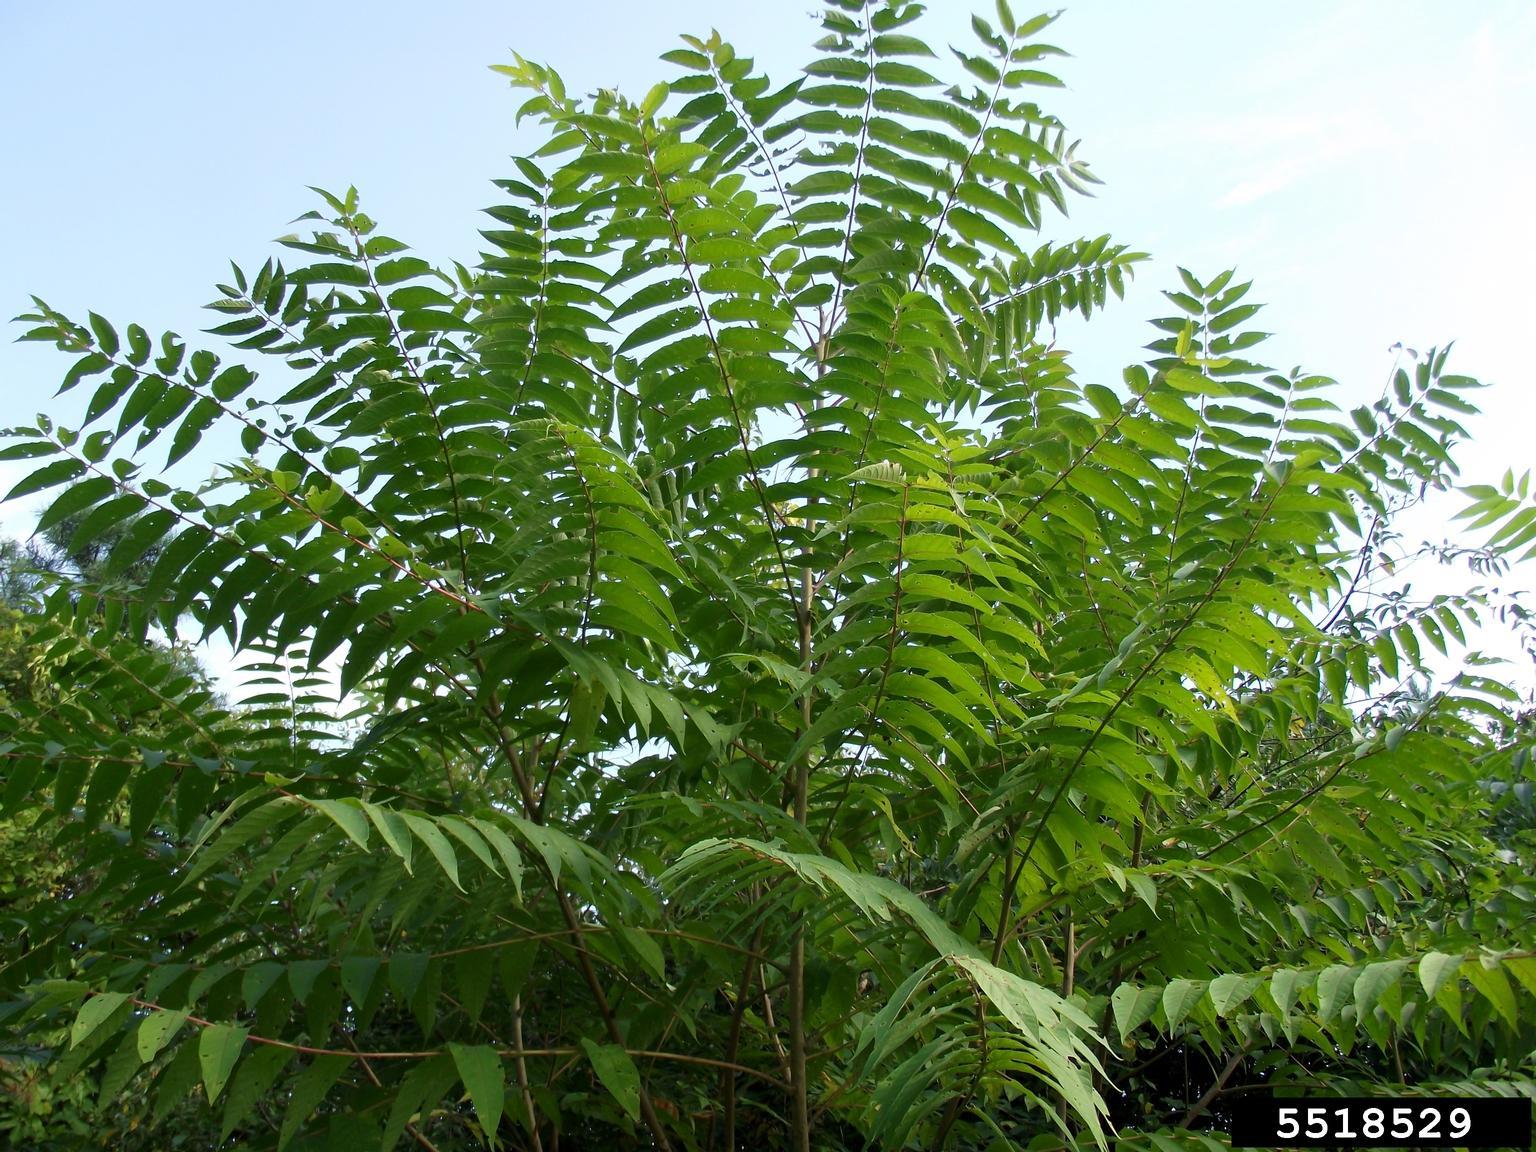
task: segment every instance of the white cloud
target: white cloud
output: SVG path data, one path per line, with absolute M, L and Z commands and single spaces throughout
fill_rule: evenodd
M 1222 208 L 1241 206 L 1253 203 L 1289 186 L 1306 176 L 1310 170 L 1307 165 L 1292 162 L 1282 165 L 1267 174 L 1241 180 L 1216 200 L 1215 207 Z
M 1379 4 L 1343 4 L 1324 28 L 1311 30 L 1305 54 L 1283 37 L 1245 73 L 1244 82 L 1222 93 L 1228 114 L 1176 125 L 1177 133 L 1195 142 L 1199 160 L 1225 189 L 1215 200 L 1216 208 L 1244 207 L 1318 177 L 1336 175 L 1344 165 L 1355 165 L 1354 177 L 1414 154 L 1528 173 L 1532 152 L 1516 143 L 1536 108 L 1536 80 L 1527 62 L 1536 52 L 1536 9 L 1512 6 L 1496 9 L 1473 29 L 1430 43 L 1420 27 L 1383 23 Z
M 1375 109 L 1364 103 L 1341 109 L 1320 108 L 1281 116 L 1262 111 L 1211 122 L 1196 133 L 1208 148 L 1220 149 L 1222 154 L 1241 161 L 1235 180 L 1215 202 L 1218 208 L 1248 205 L 1347 162 L 1359 162 L 1368 153 L 1393 148 L 1399 136 L 1395 128 Z

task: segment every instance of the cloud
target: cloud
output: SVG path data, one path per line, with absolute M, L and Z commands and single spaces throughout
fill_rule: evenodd
M 1382 26 L 1376 5 L 1343 5 L 1325 35 L 1316 37 L 1325 49 L 1298 60 L 1283 41 L 1247 75 L 1248 84 L 1227 94 L 1232 114 L 1180 128 L 1213 163 L 1226 189 L 1214 202 L 1219 209 L 1250 205 L 1345 165 L 1360 167 L 1390 155 L 1407 156 L 1456 148 L 1503 169 L 1521 165 L 1509 134 L 1523 116 L 1535 111 L 1533 75 L 1525 63 L 1536 48 L 1536 10 L 1520 4 L 1494 8 L 1473 29 L 1435 41 L 1425 38 L 1423 26 Z
M 1215 201 L 1215 207 L 1226 208 L 1251 204 L 1293 184 L 1308 174 L 1308 166 L 1297 163 L 1288 163 L 1264 175 L 1241 180 Z
M 1371 152 L 1392 149 L 1398 136 L 1391 126 L 1372 106 L 1356 105 L 1342 109 L 1302 111 L 1281 118 L 1269 113 L 1256 113 L 1212 123 L 1202 134 L 1207 147 L 1217 148 L 1233 159 L 1238 170 L 1227 190 L 1215 201 L 1218 208 L 1248 205 L 1315 176 L 1336 165 L 1354 161 Z

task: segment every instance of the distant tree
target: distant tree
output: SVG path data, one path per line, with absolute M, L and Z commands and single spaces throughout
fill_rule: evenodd
M 122 594 L 136 586 L 152 569 L 167 541 L 152 537 L 140 551 L 136 546 L 126 561 L 120 564 L 114 558 L 122 544 L 133 542 L 143 529 L 138 514 L 116 517 L 103 527 L 92 524 L 84 511 L 47 519 L 27 541 L 0 540 L 0 603 L 19 609 L 34 608 L 44 587 L 72 584 L 90 585 L 99 594 Z M 85 499 L 96 502 L 88 484 Z
M 67 1028 L 41 1029 L 25 1037 L 0 1033 L 0 1145 L 37 1152 L 84 1147 L 110 1147 L 130 1152 L 163 1148 L 161 1137 L 137 1126 L 143 1111 L 109 1103 L 98 1107 L 96 1084 L 55 1060 L 67 1045 Z M 52 811 L 5 803 L 0 818 L 0 935 L 10 946 L 1 956 L 9 962 L 52 934 L 72 939 L 89 930 L 88 908 L 92 888 L 103 879 L 102 860 L 88 861 L 76 857 L 79 827 L 73 820 L 49 819 L 69 797 L 39 792 L 35 798 L 51 805 Z M 7 728 L 36 725 L 69 707 L 83 666 L 48 641 L 56 633 L 42 609 L 45 599 L 63 575 L 39 549 L 0 540 L 0 584 L 6 603 L 0 603 L 0 711 L 7 719 Z M 153 746 L 163 735 L 156 708 L 112 717 L 116 729 L 131 738 Z M 0 742 L 0 777 L 8 788 L 19 778 L 25 781 L 28 753 L 17 754 L 13 745 Z M 152 643 L 148 650 L 169 666 L 206 679 L 189 651 Z M 207 1147 L 217 1135 L 184 1110 L 177 1118 L 184 1135 L 201 1134 Z M 129 818 L 128 806 L 118 801 L 97 815 L 114 826 Z
M 1069 1148 L 1219 1147 L 1204 1131 L 1236 1089 L 1531 1093 L 1536 942 L 1528 842 L 1490 837 L 1498 806 L 1531 778 L 1520 692 L 1479 665 L 1436 680 L 1425 656 L 1450 649 L 1491 601 L 1476 589 L 1378 614 L 1359 578 L 1404 505 L 1452 484 L 1473 380 L 1451 373 L 1444 349 L 1403 358 L 1381 398 L 1341 414 L 1331 380 L 1262 366 L 1247 282 L 1181 272 L 1147 360 L 1113 386 L 1078 379 L 1052 331 L 1067 310 L 1097 315 L 1142 257 L 1109 239 L 1044 239 L 1092 175 L 1034 92 L 1053 86 L 1044 18 L 980 20 L 951 77 L 919 34 L 920 4 L 838 2 L 805 75 L 778 87 L 716 36 L 666 55 L 681 74 L 642 96 L 570 97 L 556 73 L 522 60 L 503 67 L 549 141 L 501 180 L 478 264 L 438 270 L 377 230 L 353 191 L 325 195 L 296 269 L 272 261 L 219 287 L 217 336 L 281 362 L 282 387 L 179 340 L 36 306 L 27 332 L 71 356 L 65 389 L 90 387 L 84 424 L 17 427 L 1 457 L 37 461 L 14 495 L 61 489 L 43 524 L 79 517 L 70 552 L 138 517 L 101 558 L 132 587 L 93 599 L 104 578 L 81 564 L 75 594 L 47 596 L 39 650 L 70 668 L 63 699 L 1 719 L 4 812 L 47 821 L 98 882 L 0 956 L 6 1026 L 71 1030 L 63 1072 L 99 1075 L 99 1098 L 138 1101 L 153 1132 L 187 1099 L 244 1148 L 361 1146 L 710 1149 Z M 237 711 L 143 645 L 152 626 L 185 617 L 264 662 L 261 684 Z M 1526 481 L 1468 492 L 1495 561 L 1518 557 L 1536 517 Z M 245 455 L 197 489 L 156 474 L 193 451 L 238 440 Z M 153 713 L 153 738 L 118 723 Z M 334 723 L 361 700 L 353 738 Z
M 0 539 L 0 605 L 15 611 L 38 606 L 37 595 L 41 580 L 38 558 L 22 544 L 10 539 Z

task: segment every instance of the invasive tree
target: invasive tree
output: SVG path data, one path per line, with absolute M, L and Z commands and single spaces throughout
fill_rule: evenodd
M 1529 789 L 1529 728 L 1514 690 L 1477 667 L 1434 683 L 1418 673 L 1492 603 L 1486 593 L 1362 605 L 1359 579 L 1402 505 L 1450 484 L 1473 380 L 1450 373 L 1445 349 L 1405 357 L 1379 400 L 1342 413 L 1328 378 L 1262 366 L 1247 282 L 1182 273 L 1147 360 L 1112 384 L 1079 380 L 1052 331 L 1066 311 L 1095 315 L 1142 257 L 1108 238 L 1045 240 L 1093 176 L 1035 92 L 1053 87 L 1046 18 L 975 20 L 975 43 L 946 65 L 922 38 L 918 3 L 836 0 L 804 75 L 778 85 L 716 36 L 667 54 L 678 75 L 642 96 L 571 97 L 555 72 L 521 59 L 502 67 L 548 140 L 500 181 L 478 262 L 439 269 L 378 231 L 353 192 L 322 196 L 297 262 L 231 272 L 211 335 L 270 359 L 272 371 L 37 303 L 27 332 L 73 357 L 63 388 L 90 392 L 79 423 L 39 416 L 0 455 L 39 461 L 13 496 L 64 487 L 43 516 L 85 543 L 134 516 L 106 559 L 117 574 L 160 549 L 110 601 L 50 596 L 47 643 L 74 656 L 85 692 L 0 719 L 4 811 L 31 813 L 100 873 L 80 899 L 30 910 L 24 945 L 3 952 L 7 1026 L 70 1026 L 69 1068 L 100 1071 L 100 1099 L 147 1099 L 151 1127 L 190 1093 L 246 1148 L 320 1146 L 328 1139 L 435 1148 L 997 1148 L 1090 1146 L 1116 1127 L 1125 1148 L 1217 1143 L 1196 1130 L 1235 1088 L 1516 1091 L 1531 1081 L 1533 938 L 1530 841 L 1498 823 Z M 187 619 L 261 662 L 241 712 L 146 657 L 141 637 Z M 1508 562 L 1536 535 L 1526 481 L 1471 493 L 1493 565 Z M 200 487 L 166 471 L 200 445 L 232 455 L 245 453 Z M 153 705 L 156 737 L 130 737 L 110 717 Z

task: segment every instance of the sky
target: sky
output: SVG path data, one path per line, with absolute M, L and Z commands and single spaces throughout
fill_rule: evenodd
M 1086 379 L 1114 383 L 1139 358 L 1180 264 L 1204 278 L 1230 266 L 1255 282 L 1270 363 L 1336 377 L 1353 404 L 1375 398 L 1393 367 L 1393 343 L 1422 349 L 1456 340 L 1451 368 L 1489 382 L 1461 459 L 1468 484 L 1530 468 L 1536 401 L 1524 340 L 1536 329 L 1536 229 L 1531 220 L 1536 174 L 1536 6 L 1525 0 L 1290 0 L 1282 5 L 1206 0 L 1081 0 L 1068 6 L 1047 37 L 1073 54 L 1054 63 L 1067 88 L 1041 98 L 1065 123 L 1105 185 L 1053 228 L 1056 239 L 1105 233 L 1153 255 L 1124 301 L 1087 328 L 1065 324 L 1059 335 Z M 510 156 L 538 147 L 537 126 L 513 124 L 519 96 L 486 67 L 518 53 L 559 70 L 572 92 L 615 86 L 637 97 L 672 71 L 656 57 L 712 26 L 781 82 L 795 75 L 816 35 L 810 0 L 570 0 L 562 4 L 333 0 L 242 5 L 170 0 L 142 6 L 95 0 L 41 5 L 0 2 L 0 155 L 0 313 L 22 313 L 35 293 L 72 316 L 93 309 L 115 321 L 190 335 L 216 321 L 202 309 L 233 259 L 252 269 L 275 250 L 270 242 L 316 202 L 306 186 L 356 187 L 379 227 L 437 262 L 473 261 L 493 178 L 511 173 Z M 0 426 L 29 423 L 39 411 L 68 422 L 84 400 L 52 397 L 66 364 L 49 346 L 0 341 Z M 920 31 L 931 44 L 970 45 L 969 1 L 935 0 Z M 1436 539 L 1456 534 L 1443 499 L 1417 514 L 1411 527 Z M 36 499 L 0 507 L 0 534 L 25 535 L 38 509 Z M 0 463 L 0 495 L 25 469 Z M 1508 584 L 1535 588 L 1531 563 Z

